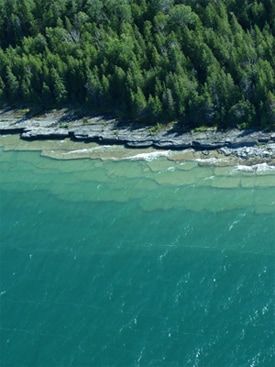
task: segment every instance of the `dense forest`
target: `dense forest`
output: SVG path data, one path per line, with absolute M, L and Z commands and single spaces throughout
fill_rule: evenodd
M 275 129 L 275 0 L 0 0 L 0 104 L 40 106 L 46 108 L 73 105 L 80 105 L 94 112 L 111 113 L 122 118 L 144 122 L 167 122 L 176 121 L 185 126 L 252 127 Z

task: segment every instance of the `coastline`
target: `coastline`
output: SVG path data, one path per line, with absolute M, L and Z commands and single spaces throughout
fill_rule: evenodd
M 20 110 L 5 109 L 0 111 L 0 145 L 5 146 L 5 139 L 10 135 L 19 137 L 20 141 L 15 138 L 13 144 L 18 145 L 18 149 L 24 150 L 41 150 L 42 154 L 56 159 L 70 159 L 100 157 L 112 158 L 114 154 L 118 153 L 118 159 L 145 159 L 153 159 L 160 156 L 165 156 L 172 160 L 197 160 L 200 165 L 236 165 L 255 166 L 256 171 L 259 164 L 266 164 L 270 166 L 275 166 L 275 132 L 270 132 L 232 129 L 228 131 L 218 131 L 214 129 L 199 131 L 182 132 L 175 126 L 141 126 L 136 123 L 126 124 L 114 119 L 108 119 L 101 116 L 84 116 L 73 110 L 55 110 L 39 115 L 28 115 L 28 111 Z M 8 145 L 12 148 L 11 141 Z

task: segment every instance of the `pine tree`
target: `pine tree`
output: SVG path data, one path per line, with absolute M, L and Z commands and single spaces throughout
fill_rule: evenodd
M 132 111 L 135 118 L 140 117 L 143 115 L 147 106 L 146 98 L 145 97 L 141 89 L 139 87 L 136 92 L 131 92 Z
M 5 86 L 2 78 L 1 77 L 0 75 L 0 101 L 2 100 L 4 96 L 4 92 Z
M 8 99 L 12 102 L 16 102 L 18 97 L 19 91 L 19 83 L 16 77 L 13 73 L 10 67 L 8 67 L 6 73 L 6 82 Z
M 271 92 L 269 92 L 268 95 L 268 117 L 270 118 L 267 120 L 271 122 L 267 124 L 267 127 L 273 130 L 275 129 L 275 94 L 274 94 Z
M 47 82 L 43 82 L 42 89 L 41 97 L 42 103 L 43 105 L 44 103 L 47 107 L 47 105 L 52 103 L 53 100 L 50 88 L 49 87 L 46 83 Z
M 163 93 L 162 96 L 162 102 L 164 107 L 163 111 L 165 115 L 165 117 L 168 121 L 175 118 L 176 117 L 175 112 L 175 102 L 172 93 L 171 89 L 167 88 L 166 88 Z
M 67 95 L 67 91 L 64 82 L 57 72 L 55 68 L 52 68 L 51 71 L 52 84 L 53 90 L 53 94 L 55 101 L 59 104 L 66 101 Z
M 149 117 L 150 117 L 154 120 L 156 120 L 161 119 L 162 111 L 162 105 L 160 99 L 159 100 L 158 96 L 154 96 L 150 95 L 148 101 L 148 105 Z

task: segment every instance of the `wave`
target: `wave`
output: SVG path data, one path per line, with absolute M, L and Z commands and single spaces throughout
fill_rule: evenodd
M 201 158 L 195 159 L 196 163 L 197 161 L 199 165 L 211 165 L 211 166 L 221 162 L 226 161 L 225 157 L 224 159 L 212 157 L 210 158 L 204 158 L 206 159 Z
M 133 156 L 129 156 L 124 158 L 124 159 L 129 160 L 140 160 L 151 161 L 157 159 L 161 157 L 168 157 L 171 155 L 171 151 L 169 150 L 167 151 L 159 151 L 144 153 L 137 154 Z
M 90 148 L 85 148 L 76 150 L 72 150 L 67 152 L 61 153 L 64 155 L 76 154 L 91 153 L 95 151 L 101 150 L 105 150 L 113 147 L 110 145 L 104 145 L 102 146 L 98 146 Z
M 269 165 L 266 163 L 259 163 L 261 164 L 250 165 L 252 166 L 244 165 L 238 165 L 234 167 L 233 171 L 239 171 L 251 173 L 263 173 L 275 171 L 275 166 L 271 165 Z

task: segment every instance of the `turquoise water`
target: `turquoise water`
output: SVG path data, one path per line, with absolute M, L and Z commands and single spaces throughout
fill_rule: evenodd
M 275 174 L 255 175 L 233 172 L 231 168 L 198 167 L 192 162 L 173 162 L 163 159 L 152 161 L 103 161 L 98 160 L 58 161 L 40 157 L 38 152 L 0 152 L 1 243 L 0 248 L 0 300 L 1 304 L 0 325 L 0 367 L 138 366 L 245 367 L 274 367 L 274 347 L 275 223 Z

